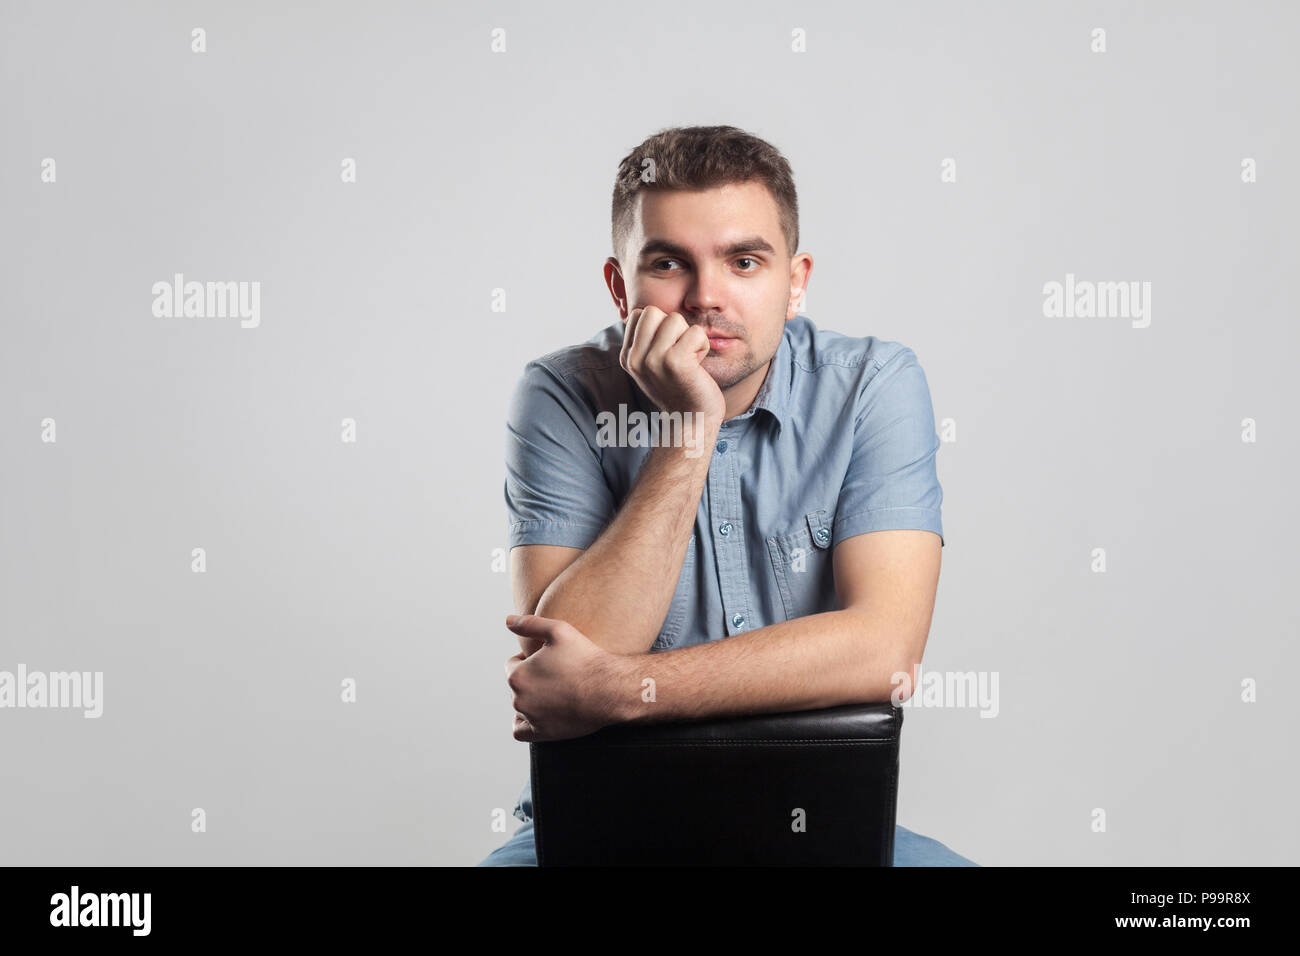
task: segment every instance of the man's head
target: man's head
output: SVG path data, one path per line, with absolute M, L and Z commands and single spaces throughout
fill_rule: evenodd
M 632 310 L 647 306 L 682 314 L 689 323 L 734 339 L 714 343 L 702 365 L 724 391 L 738 389 L 747 401 L 756 392 L 779 345 L 785 321 L 796 316 L 812 263 L 811 255 L 795 255 L 798 244 L 797 198 L 789 164 L 773 146 L 732 126 L 671 128 L 652 135 L 621 160 L 613 193 L 612 232 L 614 254 L 605 264 L 605 280 L 625 322 Z

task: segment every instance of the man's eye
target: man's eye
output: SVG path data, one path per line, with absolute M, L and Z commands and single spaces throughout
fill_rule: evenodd
M 751 257 L 742 257 L 735 262 L 739 263 L 751 263 L 750 267 L 741 269 L 742 272 L 749 272 L 756 271 L 759 265 L 758 261 Z M 663 259 L 658 261 L 654 265 L 655 269 L 667 271 L 680 271 L 678 270 L 667 269 L 666 263 L 675 263 L 679 260 L 671 259 Z

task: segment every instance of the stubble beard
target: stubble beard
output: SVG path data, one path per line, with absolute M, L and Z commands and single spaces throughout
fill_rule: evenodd
M 730 357 L 721 360 L 726 363 L 724 367 L 710 373 L 721 390 L 725 391 L 743 381 L 755 372 L 760 365 L 754 361 L 754 355 L 752 349 L 746 344 L 743 355 Z M 722 359 L 711 350 L 709 354 L 705 359 L 706 363 L 715 358 Z

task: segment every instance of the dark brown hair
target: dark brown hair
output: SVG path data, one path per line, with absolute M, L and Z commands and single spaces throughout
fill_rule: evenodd
M 727 184 L 757 181 L 765 185 L 777 203 L 781 228 L 791 257 L 798 251 L 798 212 L 796 191 L 789 163 L 774 146 L 733 126 L 693 126 L 664 129 L 651 135 L 620 161 L 613 192 L 611 220 L 614 255 L 620 257 L 630 232 L 636 195 L 643 190 L 676 189 L 705 189 Z M 642 181 L 652 173 L 653 181 Z

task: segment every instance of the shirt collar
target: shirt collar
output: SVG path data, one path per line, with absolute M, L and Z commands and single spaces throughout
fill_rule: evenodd
M 789 338 L 784 329 L 778 349 L 771 361 L 767 375 L 749 410 L 737 419 L 743 419 L 754 415 L 758 409 L 764 409 L 777 421 L 778 434 L 789 415 L 789 395 L 791 388 L 791 349 Z

